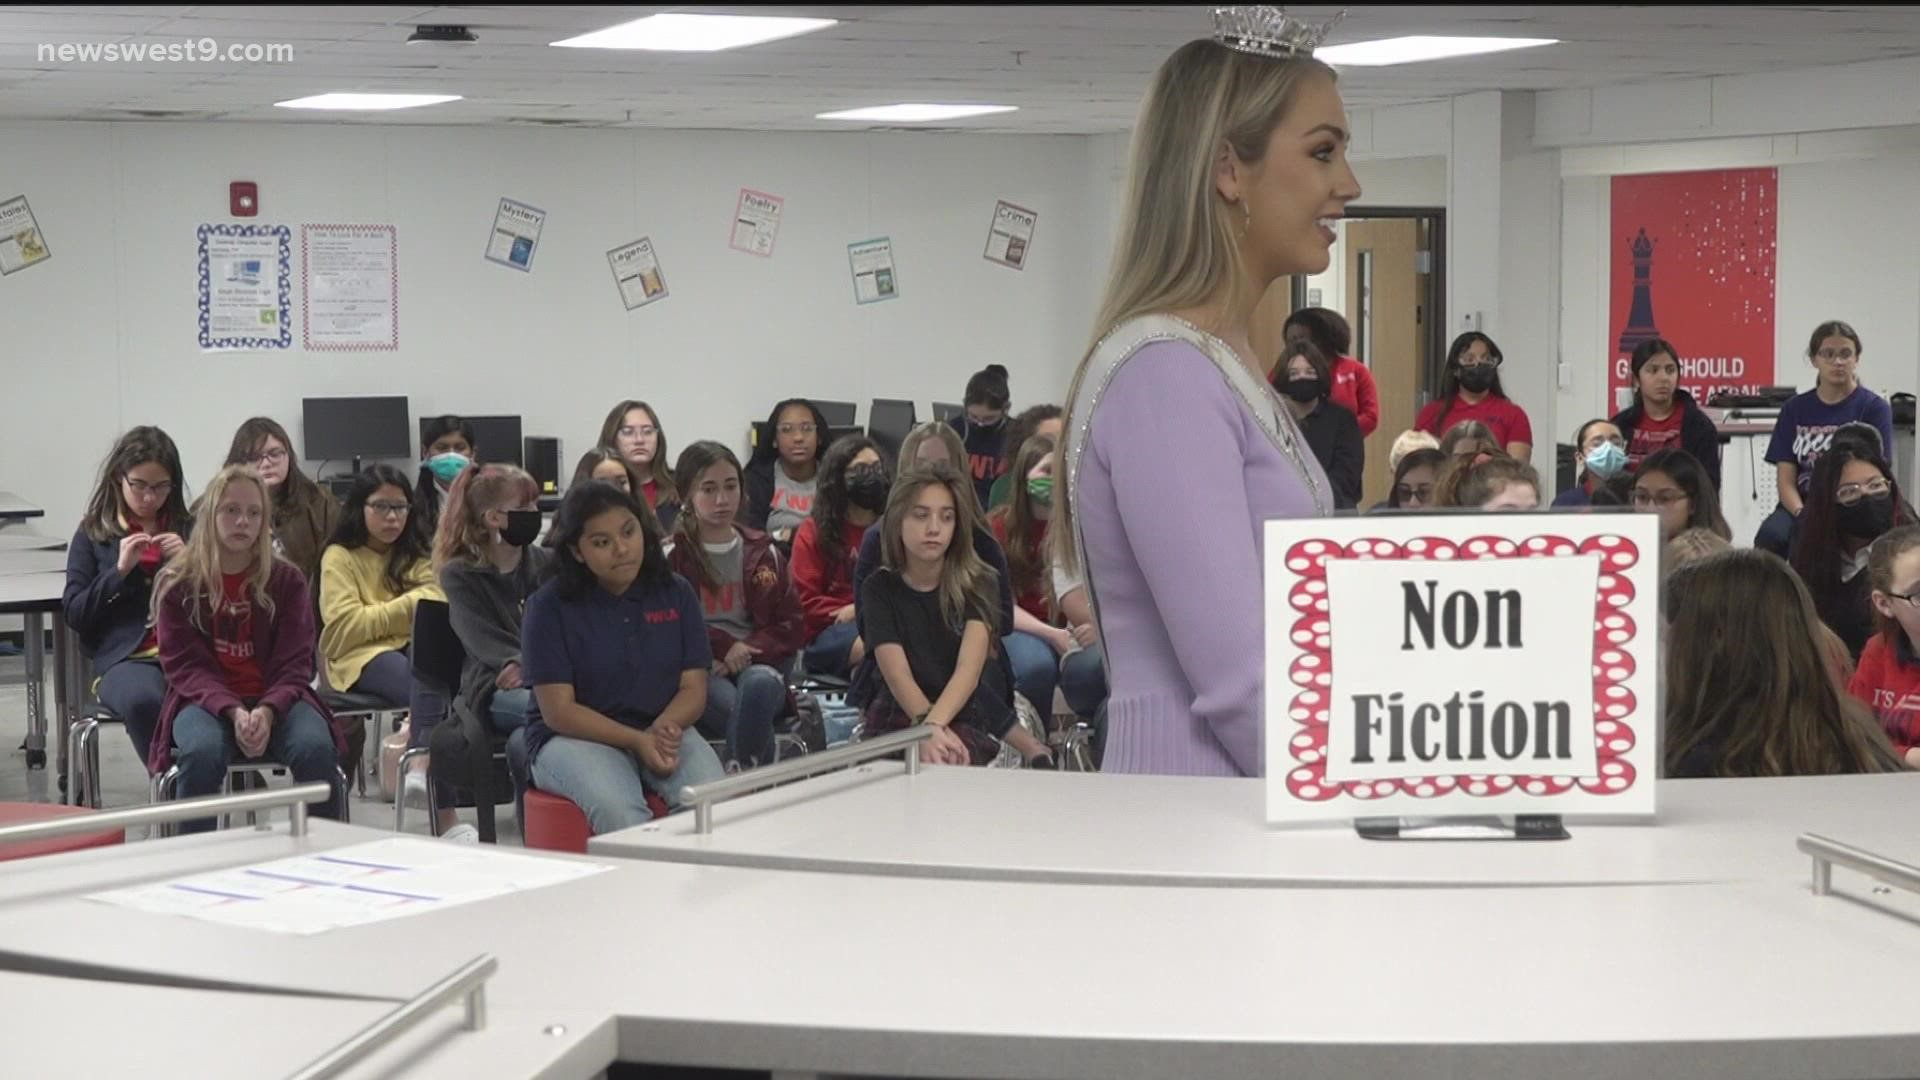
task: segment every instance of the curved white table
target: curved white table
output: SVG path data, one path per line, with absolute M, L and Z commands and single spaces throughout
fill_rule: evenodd
M 1866 878 L 1836 870 L 1836 896 L 1813 897 L 1805 880 L 1592 888 L 1247 889 L 964 880 L 621 861 L 609 873 L 405 919 L 297 938 L 115 908 L 82 897 L 102 888 L 376 839 L 390 834 L 315 820 L 305 841 L 262 830 L 170 839 L 24 861 L 0 876 L 0 967 L 92 965 L 95 973 L 186 976 L 314 994 L 357 994 L 400 1000 L 481 951 L 498 956 L 489 1005 L 532 1013 L 556 1007 L 613 1021 L 618 1060 L 883 1076 L 1020 1078 L 1094 1076 L 1116 1080 L 1263 1076 L 1536 1077 L 1858 1078 L 1911 1076 L 1920 1057 L 1920 1017 L 1912 1003 L 1920 956 L 1920 896 L 1874 893 Z
M 1920 773 L 1874 776 L 1662 782 L 1657 825 L 1570 823 L 1567 841 L 1367 841 L 1345 826 L 1276 831 L 1264 825 L 1262 781 L 932 767 L 910 777 L 899 762 L 875 762 L 715 805 L 713 833 L 695 835 L 693 814 L 682 814 L 590 840 L 590 854 L 696 864 L 986 880 L 1243 887 L 1456 887 L 1474 885 L 1603 885 L 1805 880 L 1807 863 L 1793 843 L 1805 831 L 1838 836 L 1888 856 L 1920 864 Z

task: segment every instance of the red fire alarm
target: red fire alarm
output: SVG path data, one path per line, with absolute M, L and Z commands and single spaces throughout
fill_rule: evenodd
M 230 183 L 230 213 L 236 217 L 252 217 L 258 214 L 258 191 L 256 182 L 242 181 Z

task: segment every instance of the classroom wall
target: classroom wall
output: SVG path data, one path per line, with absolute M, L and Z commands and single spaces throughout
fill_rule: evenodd
M 54 258 L 0 280 L 0 307 L 10 315 L 0 419 L 0 484 L 47 508 L 47 529 L 66 531 L 77 520 L 98 465 L 117 433 L 136 423 L 159 423 L 177 439 L 196 490 L 217 467 L 238 422 L 258 412 L 279 418 L 299 441 L 302 397 L 406 393 L 413 413 L 521 413 L 526 433 L 560 435 L 569 462 L 590 444 L 610 403 L 634 395 L 657 405 L 672 446 L 713 437 L 743 449 L 747 424 L 793 393 L 860 402 L 886 397 L 959 401 L 967 375 L 992 361 L 1008 365 L 1016 405 L 1060 398 L 1087 336 L 1111 214 L 1086 197 L 1097 177 L 1085 137 L 544 130 L 298 125 L 19 123 L 1 125 L 0 190 L 27 194 Z M 227 183 L 240 178 L 259 182 L 263 224 L 307 223 L 376 223 L 399 227 L 400 350 L 383 354 L 306 353 L 298 347 L 274 352 L 204 353 L 196 346 L 196 225 L 228 218 Z M 482 259 L 497 201 L 504 194 L 549 211 L 530 274 Z M 658 249 L 671 296 L 632 313 L 623 310 L 604 252 L 646 234 Z M 785 219 L 771 260 L 729 250 L 729 223 L 742 185 L 786 197 Z M 901 299 L 865 306 L 854 304 L 845 245 L 882 234 L 893 237 Z M 1028 267 L 1016 272 L 981 258 L 996 198 L 1039 211 Z

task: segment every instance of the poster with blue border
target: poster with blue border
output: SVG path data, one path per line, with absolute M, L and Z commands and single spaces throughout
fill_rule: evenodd
M 208 224 L 198 226 L 198 343 L 203 350 L 263 350 L 291 348 L 291 229 L 287 226 Z

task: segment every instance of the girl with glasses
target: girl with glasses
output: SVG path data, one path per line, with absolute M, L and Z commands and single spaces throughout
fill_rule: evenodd
M 153 582 L 163 563 L 183 550 L 192 525 L 179 455 L 172 439 L 158 427 L 142 426 L 128 431 L 116 443 L 104 463 L 85 515 L 68 547 L 67 579 L 63 594 L 63 618 L 75 632 L 96 673 L 95 696 L 121 719 L 141 761 L 145 763 L 166 690 L 149 612 Z
M 1631 489 L 1630 504 L 1637 510 L 1658 512 L 1661 519 L 1663 541 L 1671 540 L 1688 529 L 1704 529 L 1726 540 L 1731 540 L 1731 531 L 1721 512 L 1718 495 L 1703 465 L 1685 450 L 1669 449 L 1651 454 L 1642 464 Z
M 795 398 L 779 402 L 768 416 L 765 439 L 756 447 L 745 469 L 745 498 L 741 513 L 743 525 L 770 534 L 783 551 L 790 551 L 793 532 L 809 517 L 818 488 L 819 466 L 831 434 L 824 414 L 809 400 Z
M 283 427 L 269 417 L 252 417 L 237 429 L 223 465 L 250 465 L 267 485 L 271 507 L 271 541 L 275 555 L 293 564 L 310 584 L 317 583 L 322 550 L 337 526 L 341 512 L 338 500 L 323 490 L 301 470 L 293 456 L 291 440 Z
M 680 508 L 680 494 L 674 485 L 666 436 L 654 409 L 644 401 L 627 400 L 619 403 L 610 411 L 603 424 L 598 445 L 614 449 L 631 464 L 644 479 L 642 490 L 633 494 L 653 510 L 662 530 L 671 532 Z
M 1599 505 L 1616 505 L 1625 500 L 1624 488 L 1629 479 L 1625 436 L 1614 422 L 1595 418 L 1582 425 L 1576 436 L 1575 448 L 1581 471 L 1581 479 L 1575 486 L 1559 493 L 1552 502 L 1553 508 Z
M 1875 448 L 1855 439 L 1837 440 L 1815 465 L 1803 513 L 1792 541 L 1792 566 L 1807 586 L 1822 619 L 1843 639 L 1851 655 L 1858 659 L 1874 627 L 1870 580 L 1866 572 L 1869 545 L 1896 526 L 1914 524 L 1914 513 L 1901 498 L 1890 467 Z
M 1872 709 L 1907 768 L 1920 768 L 1920 643 L 1920 584 L 1920 527 L 1908 526 L 1889 531 L 1871 546 L 1867 569 L 1879 632 L 1872 637 L 1861 656 L 1858 671 L 1849 686 L 1851 695 Z
M 1882 449 L 1893 446 L 1891 407 L 1886 399 L 1861 385 L 1856 372 L 1863 350 L 1858 334 L 1846 322 L 1832 321 L 1817 326 L 1810 338 L 1807 356 L 1817 375 L 1816 387 L 1791 399 L 1781 410 L 1764 460 L 1775 465 L 1780 504 L 1763 523 L 1756 536 L 1754 545 L 1784 556 L 1790 551 L 1797 519 L 1801 519 L 1809 499 L 1812 472 L 1820 456 L 1831 448 L 1835 431 L 1845 424 L 1862 420 L 1880 431 Z
M 1493 431 L 1501 449 L 1514 458 L 1525 461 L 1530 455 L 1533 437 L 1527 413 L 1505 396 L 1498 373 L 1504 358 L 1498 346 L 1485 334 L 1469 331 L 1454 339 L 1449 351 L 1440 395 L 1419 412 L 1415 427 L 1440 438 L 1452 425 L 1471 420 L 1483 422 Z

